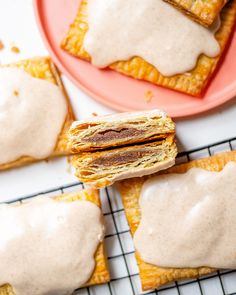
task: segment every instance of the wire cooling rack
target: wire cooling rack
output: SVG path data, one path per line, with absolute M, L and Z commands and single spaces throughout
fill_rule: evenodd
M 128 225 L 125 216 L 124 209 L 117 191 L 114 188 L 110 187 L 101 191 L 102 208 L 105 220 L 106 228 L 106 234 L 105 238 L 106 250 L 111 276 L 111 281 L 107 284 L 82 289 L 75 291 L 74 295 L 136 295 L 145 294 L 168 295 L 236 295 L 236 270 L 226 271 L 219 271 L 210 275 L 202 277 L 198 279 L 176 282 L 154 291 L 146 292 L 142 292 L 137 265 L 135 260 L 133 243 Z M 224 151 L 236 150 L 236 137 L 231 139 L 220 142 L 207 146 L 178 154 L 177 163 L 183 163 L 195 159 L 209 156 Z M 11 202 L 19 201 L 23 202 L 29 199 L 42 195 L 47 196 L 76 191 L 84 187 L 82 183 L 77 182 L 66 186 L 60 187 L 19 198 Z

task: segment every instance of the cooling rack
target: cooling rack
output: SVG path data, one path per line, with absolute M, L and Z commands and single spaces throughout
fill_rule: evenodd
M 140 283 L 138 270 L 134 255 L 134 249 L 129 227 L 126 220 L 123 206 L 118 193 L 112 186 L 101 191 L 102 208 L 106 226 L 106 231 L 105 242 L 111 276 L 111 281 L 107 284 L 76 290 L 74 295 L 138 295 L 142 294 L 171 295 L 236 295 L 236 270 L 226 271 L 219 271 L 210 275 L 196 279 L 176 282 L 159 289 L 148 292 L 142 292 Z M 236 150 L 236 137 L 207 146 L 185 152 L 180 153 L 177 158 L 177 163 L 183 163 L 195 159 L 210 156 L 220 152 Z M 77 182 L 65 186 L 59 187 L 18 198 L 10 202 L 22 202 L 40 195 L 47 196 L 70 192 L 79 190 L 84 187 L 82 183 Z

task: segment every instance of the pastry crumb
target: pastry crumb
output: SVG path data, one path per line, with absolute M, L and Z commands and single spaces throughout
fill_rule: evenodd
M 92 114 L 93 116 L 97 116 L 99 115 L 95 112 L 93 112 Z
M 18 90 L 14 90 L 14 92 L 13 92 L 15 96 L 19 96 L 19 91 Z
M 68 174 L 72 174 L 72 159 L 70 155 L 69 157 L 68 155 L 67 160 L 68 165 L 66 171 Z
M 11 49 L 12 52 L 17 54 L 20 53 L 20 49 L 16 46 L 12 46 Z
M 4 47 L 4 43 L 0 40 L 0 50 L 3 50 L 5 46 Z
M 144 100 L 145 98 L 146 103 L 150 103 L 151 102 L 153 97 L 154 97 L 154 95 L 152 91 L 148 90 L 149 91 L 146 91 L 144 95 Z

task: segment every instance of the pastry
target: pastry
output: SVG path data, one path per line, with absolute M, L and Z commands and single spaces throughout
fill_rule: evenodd
M 139 145 L 135 145 L 128 147 L 124 147 L 91 153 L 82 153 L 72 157 L 72 164 L 76 169 L 76 175 L 82 182 L 87 183 L 98 188 L 108 186 L 121 179 L 136 177 L 153 173 L 168 168 L 174 164 L 177 153 L 174 137 L 175 136 L 171 135 L 163 140 Z
M 196 278 L 202 275 L 205 275 L 215 271 L 214 268 L 207 267 L 191 268 L 170 268 L 160 267 L 146 263 L 142 260 L 140 254 L 136 251 L 136 257 L 140 273 L 143 290 L 147 290 L 157 288 L 165 284 L 170 283 L 176 280 Z M 132 235 L 136 232 L 141 220 L 141 215 L 139 201 L 141 190 L 145 181 L 151 177 L 144 177 L 142 178 L 136 178 L 129 180 L 125 180 L 118 183 L 118 186 L 121 193 L 126 215 L 129 223 Z M 183 164 L 175 166 L 161 173 L 161 174 L 176 173 L 184 173 L 192 168 L 200 168 L 211 171 L 221 171 L 228 162 L 236 162 L 236 151 L 229 152 L 220 154 L 207 158 L 193 161 Z
M 88 152 L 132 144 L 143 143 L 149 141 L 160 140 L 165 138 L 170 134 L 175 134 L 175 123 L 161 111 L 157 110 L 151 110 L 153 111 L 113 114 L 113 115 L 93 117 L 87 120 L 75 121 L 70 128 L 69 133 L 69 140 L 71 144 L 72 152 L 76 153 L 84 151 Z
M 76 176 L 83 182 L 99 188 L 110 185 L 118 180 L 150 174 L 169 167 L 174 164 L 177 151 L 175 140 L 175 126 L 172 120 L 159 110 L 153 110 L 144 112 L 124 113 L 90 119 L 83 121 L 74 122 L 70 128 L 69 137 L 72 152 L 76 154 L 72 158 L 72 164 L 76 169 Z
M 26 73 L 32 77 L 41 79 L 47 81 L 59 87 L 61 92 L 64 96 L 66 107 L 66 113 L 64 121 L 62 125 L 61 130 L 57 139 L 56 140 L 56 145 L 53 151 L 49 157 L 52 157 L 64 155 L 68 155 L 69 151 L 67 137 L 67 132 L 69 127 L 71 123 L 74 119 L 74 115 L 64 88 L 58 72 L 56 68 L 52 62 L 50 58 L 44 57 L 40 58 L 35 58 L 17 62 L 12 64 L 6 65 L 1 67 L 2 70 L 6 69 L 17 71 L 21 71 Z M 4 170 L 17 167 L 25 165 L 39 160 L 34 157 L 25 155 L 22 155 L 16 159 L 4 162 L 4 159 L 0 164 L 0 170 Z M 20 146 L 16 149 L 13 141 L 13 145 L 8 147 L 6 142 L 4 142 L 8 151 L 16 152 Z M 15 132 L 17 127 L 22 134 L 26 134 L 24 130 L 19 129 L 19 126 L 15 126 L 15 131 L 12 128 L 12 132 Z M 13 96 L 20 97 L 21 93 L 16 89 Z M 33 136 L 37 135 L 37 129 L 32 136 L 31 143 L 35 142 Z M 13 109 L 12 113 L 17 111 Z M 8 133 L 5 137 L 10 136 Z M 17 118 L 13 119 L 13 121 L 18 119 Z M 10 75 L 12 73 L 6 73 Z M 5 124 L 8 124 L 6 120 Z M 14 127 L 12 123 L 11 126 Z M 32 116 L 32 113 L 29 114 Z M 23 111 L 26 112 L 26 110 Z M 8 119 L 11 120 L 11 118 Z
M 165 1 L 170 3 L 188 15 L 193 19 L 203 25 L 209 27 L 214 21 L 220 12 L 223 7 L 227 2 L 229 0 L 208 0 L 204 1 L 198 0 L 190 0 L 192 1 L 184 0 L 165 0 Z
M 101 242 L 97 249 L 95 256 L 95 267 L 92 275 L 88 282 L 82 286 L 82 287 L 105 283 L 109 281 L 110 277 L 108 269 L 107 264 L 106 258 L 104 250 L 104 244 L 105 243 Z M 95 190 L 89 189 L 74 193 L 65 194 L 55 197 L 56 200 L 61 201 L 68 203 L 78 201 L 83 201 L 83 206 L 88 204 L 91 202 L 100 207 L 100 201 L 98 192 Z M 6 284 L 0 288 L 0 295 L 14 295 L 14 293 L 9 280 L 9 284 Z M 38 202 L 45 202 L 43 203 L 38 203 L 38 206 L 49 206 L 44 208 L 48 211 L 50 210 L 50 206 L 54 207 L 53 203 L 45 203 L 47 198 L 39 198 L 42 200 L 35 200 Z M 64 207 L 65 208 L 55 207 L 55 209 L 59 209 L 58 214 L 64 214 L 68 208 Z M 28 288 L 25 286 L 17 285 L 19 292 L 22 292 L 24 288 Z M 37 217 L 36 215 L 35 224 L 35 228 L 36 230 L 38 225 L 37 221 Z M 53 218 L 46 217 L 45 219 L 52 222 Z M 75 282 L 79 280 L 75 277 L 74 280 Z M 68 276 L 67 278 L 65 274 L 65 280 L 68 280 Z M 37 210 L 34 206 L 32 210 Z M 91 212 L 95 213 L 94 208 Z M 59 288 L 57 294 L 59 294 L 60 290 Z M 46 212 L 42 211 L 42 215 Z M 12 279 L 17 280 L 13 276 Z M 87 207 L 90 209 L 91 211 L 91 207 Z M 65 263 L 68 263 L 66 259 Z M 51 279 L 52 283 L 53 281 L 52 277 Z M 64 217 L 60 217 L 61 219 Z M 75 259 L 76 262 L 76 256 Z
M 194 69 L 188 71 L 181 74 L 167 75 L 162 74 L 156 67 L 146 61 L 140 56 L 135 56 L 128 60 L 121 60 L 110 64 L 109 68 L 134 78 L 147 81 L 152 83 L 158 85 L 196 96 L 198 96 L 203 92 L 211 77 L 222 55 L 230 35 L 235 22 L 236 12 L 236 1 L 232 0 L 226 5 L 221 14 L 221 24 L 220 28 L 215 35 L 220 47 L 220 54 L 214 57 L 209 57 L 203 54 L 200 56 Z M 88 24 L 88 4 L 87 0 L 82 0 L 78 13 L 66 36 L 62 42 L 61 47 L 69 53 L 84 60 L 91 61 L 91 55 L 84 49 L 84 42 L 89 29 Z M 177 61 L 180 58 L 178 53 L 175 58 L 170 58 L 167 60 L 171 61 L 169 65 L 171 68 L 173 60 Z M 184 50 L 178 50 L 178 52 L 182 54 Z M 162 57 L 159 62 L 164 60 Z M 184 56 L 183 61 L 187 59 Z M 119 49 L 117 46 L 118 53 L 119 55 Z M 167 52 L 166 48 L 163 52 Z

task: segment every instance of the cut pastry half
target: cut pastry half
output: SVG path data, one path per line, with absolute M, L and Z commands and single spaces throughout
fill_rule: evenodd
M 216 32 L 215 36 L 220 46 L 220 54 L 215 57 L 209 57 L 203 54 L 199 56 L 195 68 L 185 73 L 168 76 L 161 74 L 156 67 L 149 63 L 140 56 L 134 56 L 128 60 L 120 60 L 111 64 L 109 68 L 128 76 L 141 80 L 147 81 L 151 83 L 195 96 L 200 96 L 204 91 L 212 76 L 223 53 L 232 31 L 236 16 L 236 0 L 231 0 L 224 8 L 221 13 L 221 24 L 220 29 Z M 82 0 L 76 17 L 74 21 L 71 25 L 66 35 L 61 44 L 62 48 L 69 53 L 77 57 L 91 62 L 91 55 L 85 50 L 84 43 L 86 35 L 89 29 L 88 22 L 88 4 L 87 0 Z M 195 4 L 198 1 L 194 1 Z
M 86 120 L 74 122 L 71 127 L 69 133 L 69 140 L 72 152 L 76 154 L 72 157 L 72 164 L 76 169 L 76 175 L 80 181 L 84 182 L 99 188 L 110 185 L 117 181 L 122 179 L 147 175 L 169 167 L 174 165 L 177 152 L 175 141 L 175 124 L 165 113 L 159 110 L 116 114 L 98 117 Z
M 107 264 L 107 261 L 104 248 L 104 242 L 101 242 L 98 247 L 96 251 L 95 258 L 95 267 L 91 277 L 85 285 L 81 286 L 82 287 L 90 286 L 100 284 L 106 283 L 110 280 L 110 276 Z M 55 199 L 61 201 L 65 202 L 86 201 L 91 202 L 97 206 L 101 207 L 99 195 L 98 190 L 88 189 L 87 190 L 83 190 L 79 192 L 64 194 L 55 197 Z M 9 280 L 9 284 L 6 284 L 0 287 L 0 295 L 15 295 L 15 294 L 11 285 L 10 277 Z M 74 278 L 75 282 L 77 281 L 77 278 Z
M 120 146 L 135 144 L 152 141 L 159 140 L 166 138 L 168 134 L 175 134 L 175 123 L 160 110 L 153 110 L 149 111 L 126 113 L 122 113 L 104 116 L 100 116 L 89 119 L 74 122 L 70 128 L 69 133 L 69 139 L 72 151 L 75 153 L 86 151 L 90 152 L 93 151 Z
M 208 27 L 211 26 L 214 21 L 228 0 L 208 0 L 204 1 L 200 0 L 163 0 L 167 2 L 168 2 L 189 16 L 189 17 L 203 25 Z
M 31 82 L 35 83 L 43 81 L 48 85 L 44 85 L 50 88 L 50 85 L 55 85 L 53 90 L 60 94 L 63 98 L 65 107 L 66 108 L 64 117 L 55 143 L 53 141 L 54 146 L 51 153 L 45 157 L 36 158 L 27 154 L 22 154 L 13 160 L 4 162 L 1 158 L 0 166 L 0 170 L 4 170 L 21 166 L 40 160 L 58 156 L 67 155 L 71 152 L 68 146 L 67 133 L 69 127 L 74 119 L 73 111 L 58 72 L 50 57 L 38 57 L 17 62 L 7 65 L 1 66 L 1 69 L 7 69 L 15 71 L 18 76 L 24 80 L 24 86 L 18 81 L 17 89 L 14 90 L 14 95 L 17 101 L 17 96 L 23 100 L 25 96 L 25 94 L 30 97 L 31 95 L 31 103 L 29 100 L 27 107 L 23 107 L 26 101 L 26 100 L 21 105 L 17 103 L 15 109 L 11 108 L 11 104 L 8 98 L 6 105 L 7 106 L 6 111 L 3 107 L 0 111 L 3 115 L 2 118 L 9 115 L 8 121 L 15 120 L 17 119 L 9 116 L 15 113 L 17 114 L 17 107 L 23 114 L 19 119 L 18 124 L 11 123 L 9 132 L 15 132 L 18 130 L 23 134 L 19 138 L 23 138 L 27 131 L 28 136 L 32 135 L 28 142 L 31 142 L 31 147 L 28 143 L 28 149 L 29 151 L 37 139 L 39 140 L 37 132 L 39 130 L 30 130 L 35 127 L 26 128 L 25 132 L 23 125 L 28 116 L 32 118 L 37 126 L 42 126 L 44 122 L 37 121 L 38 120 L 36 113 L 32 114 L 31 107 L 33 103 L 36 111 L 37 109 L 37 99 L 33 100 L 33 90 L 38 96 L 38 91 L 31 85 L 25 83 L 25 80 L 35 78 Z M 20 146 L 14 147 L 18 144 L 12 140 L 7 132 L 5 138 L 11 142 L 8 147 L 3 135 L 1 133 L 1 139 L 4 143 L 5 149 L 14 153 L 20 148 L 24 149 L 27 144 L 20 142 Z M 50 97 L 48 97 L 48 104 L 46 101 L 45 105 L 40 105 L 44 112 L 47 112 L 50 105 Z M 38 151 L 45 146 L 45 141 L 42 140 L 39 144 Z M 7 85 L 6 93 L 15 85 Z M 8 75 L 17 76 L 12 73 L 7 72 Z M 48 141 L 47 139 L 47 144 L 52 140 L 50 136 Z M 7 116 L 4 123 L 7 127 Z M 23 72 L 27 74 L 27 76 L 23 76 Z M 40 119 L 44 116 L 40 113 Z M 45 128 L 41 129 L 46 133 Z M 48 96 L 44 96 L 45 100 L 46 100 Z M 12 101 L 12 106 L 14 107 L 13 100 Z M 45 116 L 43 120 L 47 117 Z
M 206 266 L 197 268 L 168 268 L 160 267 L 147 263 L 143 261 L 140 254 L 136 250 L 136 258 L 140 273 L 141 281 L 143 290 L 148 290 L 157 288 L 165 284 L 173 282 L 177 280 L 196 278 L 210 273 L 217 270 Z M 136 178 L 119 182 L 118 185 L 122 198 L 126 215 L 131 231 L 132 235 L 134 235 L 141 221 L 141 211 L 139 201 L 141 190 L 145 181 L 151 178 L 151 176 L 147 176 L 142 178 Z M 165 171 L 158 174 L 179 173 L 184 173 L 193 168 L 200 168 L 211 171 L 221 171 L 228 162 L 236 162 L 236 151 L 219 154 L 208 158 L 196 160 L 183 164 L 175 166 Z
M 76 170 L 76 175 L 82 182 L 87 183 L 95 187 L 100 188 L 111 185 L 118 180 L 141 176 L 154 173 L 161 170 L 166 169 L 174 165 L 177 152 L 174 135 L 170 135 L 163 139 L 154 141 L 154 142 L 111 149 L 102 151 L 82 153 L 72 157 L 72 163 Z

